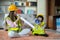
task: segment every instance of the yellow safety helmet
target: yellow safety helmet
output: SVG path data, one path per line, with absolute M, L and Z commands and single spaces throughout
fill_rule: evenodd
M 8 7 L 9 12 L 10 11 L 16 11 L 17 9 L 16 5 L 12 4 Z
M 43 18 L 43 14 L 39 14 L 35 17 L 42 16 Z

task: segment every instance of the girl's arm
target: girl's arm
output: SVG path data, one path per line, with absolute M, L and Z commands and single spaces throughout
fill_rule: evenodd
M 4 20 L 3 25 L 4 30 L 7 30 L 8 29 L 6 25 L 6 20 L 5 22 Z
M 47 23 L 43 22 L 39 25 L 44 29 L 45 29 L 46 25 L 46 24 Z
M 11 27 L 16 27 L 18 25 L 16 23 L 11 21 L 12 20 L 6 19 L 7 24 Z
M 6 19 L 8 18 L 4 18 L 3 25 L 3 27 L 5 31 L 8 30 Z
M 41 22 L 40 25 L 42 28 L 45 24 L 45 22 Z

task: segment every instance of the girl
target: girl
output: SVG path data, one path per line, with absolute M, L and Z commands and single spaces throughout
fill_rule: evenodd
M 28 34 L 30 31 L 31 30 L 27 28 L 23 29 L 21 28 L 23 25 L 22 21 L 20 20 L 19 16 L 16 15 L 16 11 L 17 7 L 13 4 L 11 5 L 10 5 L 8 9 L 9 9 L 10 13 L 9 14 L 6 18 L 6 22 L 5 20 L 6 24 L 7 28 L 8 26 L 8 36 L 11 37 L 18 37 L 28 35 Z M 6 27 L 5 26 L 5 28 L 6 28 Z
M 45 29 L 44 28 L 46 27 L 43 27 L 45 24 L 44 20 L 43 22 L 44 18 L 43 15 L 38 15 L 35 21 L 36 25 L 35 23 L 35 28 L 33 30 L 33 34 L 35 35 L 46 36 L 46 37 L 49 36 L 45 33 Z

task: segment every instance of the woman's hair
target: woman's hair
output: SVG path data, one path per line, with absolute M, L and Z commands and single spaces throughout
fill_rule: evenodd
M 10 17 L 11 20 L 14 21 L 17 19 L 17 15 L 16 17 L 14 14 L 15 11 L 10 11 L 9 15 L 7 16 Z
M 43 22 L 44 18 L 43 16 L 39 16 L 36 18 L 42 18 L 41 22 Z

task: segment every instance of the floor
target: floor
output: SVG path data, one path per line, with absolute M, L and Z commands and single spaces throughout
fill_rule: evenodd
M 24 37 L 14 38 L 9 38 L 7 34 L 7 31 L 1 30 L 0 31 L 0 40 L 60 40 L 60 33 L 50 30 L 46 30 L 46 32 L 49 36 L 49 37 L 37 36 L 32 36 L 32 35 Z

